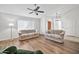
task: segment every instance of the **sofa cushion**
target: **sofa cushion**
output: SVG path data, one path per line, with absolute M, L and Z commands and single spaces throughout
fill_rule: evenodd
M 42 54 L 44 53 L 40 50 L 38 50 L 33 53 L 35 54 Z
M 34 35 L 39 33 L 36 32 L 34 33 L 30 33 L 26 34 L 28 33 L 22 34 L 22 36 L 27 35 L 25 36 L 30 35 Z
M 14 46 L 12 46 L 7 48 L 1 53 L 12 54 L 16 54 L 17 52 L 17 48 Z
M 2 52 L 1 55 L 2 53 L 9 54 L 43 54 L 43 52 L 39 50 L 33 51 L 25 50 L 21 49 L 17 49 L 16 46 L 13 46 L 9 47 Z
M 48 31 L 49 34 L 59 34 L 63 32 L 63 30 L 51 30 L 50 32 Z
M 56 34 L 51 35 L 56 38 L 61 38 L 61 36 Z
M 33 33 L 37 31 L 35 30 L 20 30 L 20 33 L 24 34 L 28 33 L 27 34 L 29 33 Z
M 61 36 L 56 34 L 49 34 L 45 35 L 48 36 L 52 38 L 61 38 Z
M 24 50 L 22 49 L 18 49 L 17 52 L 17 54 L 43 54 L 43 52 L 39 50 L 35 51 Z
M 20 49 L 18 49 L 17 52 L 17 54 L 34 54 L 34 52 L 32 51 Z

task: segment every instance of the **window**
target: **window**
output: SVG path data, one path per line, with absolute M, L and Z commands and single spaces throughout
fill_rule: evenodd
M 60 19 L 58 20 L 55 19 L 54 22 L 54 29 L 58 29 L 56 30 L 60 29 L 58 30 L 62 29 L 62 21 Z
M 30 29 L 34 29 L 34 21 L 28 20 L 18 20 L 18 30 L 21 30 L 26 29 L 26 30 Z

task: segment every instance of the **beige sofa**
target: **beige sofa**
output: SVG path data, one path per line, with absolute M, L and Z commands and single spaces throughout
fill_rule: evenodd
M 48 39 L 61 43 L 65 42 L 64 41 L 64 36 L 65 32 L 62 30 L 52 30 L 47 32 L 46 31 L 45 38 Z
M 36 30 L 20 30 L 19 32 L 19 36 L 20 40 L 22 40 L 34 38 L 39 36 L 39 34 L 40 33 L 36 32 Z

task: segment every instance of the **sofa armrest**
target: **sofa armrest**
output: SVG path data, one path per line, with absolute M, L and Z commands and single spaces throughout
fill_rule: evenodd
M 21 32 L 17 33 L 19 34 L 19 36 L 23 34 Z
M 64 38 L 65 32 L 61 32 L 63 33 L 60 33 L 60 35 L 62 38 L 63 40 Z
M 66 32 L 61 32 L 60 35 L 64 35 L 65 33 Z

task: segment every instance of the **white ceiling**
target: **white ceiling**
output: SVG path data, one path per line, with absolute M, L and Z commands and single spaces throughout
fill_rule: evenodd
M 43 14 L 39 14 L 38 16 L 34 14 L 29 14 L 30 11 L 26 9 L 29 8 L 34 8 L 34 5 L 32 4 L 0 4 L 0 12 L 12 14 L 17 15 L 30 17 L 34 17 L 39 18 L 45 16 L 51 16 L 55 14 L 57 12 L 63 14 L 65 14 L 67 11 L 72 10 L 75 8 L 79 8 L 79 5 L 75 5 L 74 3 L 74 5 L 70 5 L 69 3 L 69 5 L 67 4 L 63 5 L 63 4 L 58 5 L 60 4 L 37 4 L 41 7 L 40 10 L 44 10 L 46 12 Z

